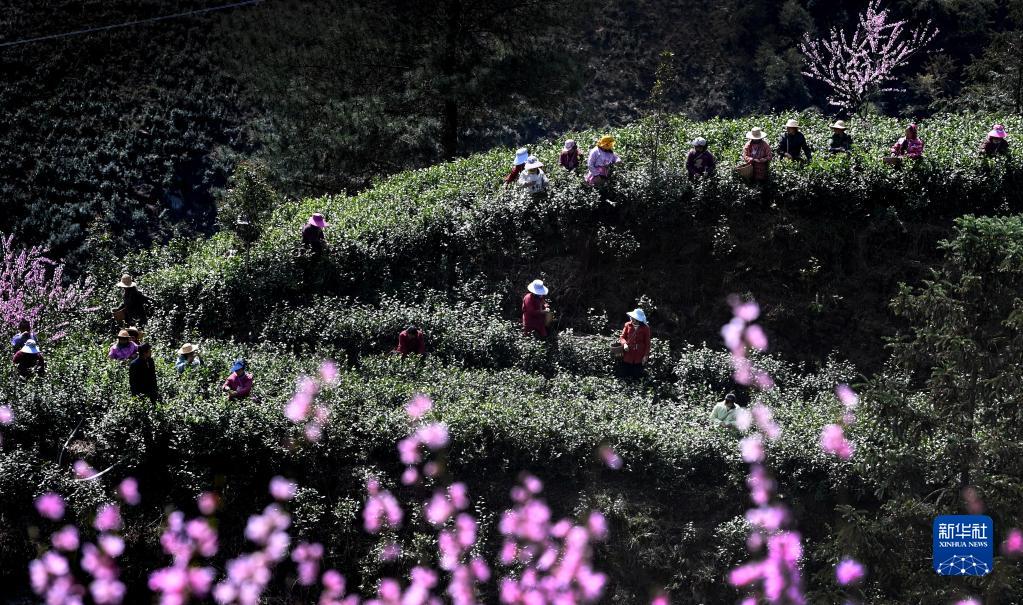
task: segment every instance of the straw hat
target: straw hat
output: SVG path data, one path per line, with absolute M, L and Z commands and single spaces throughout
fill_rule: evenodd
M 130 338 L 130 334 L 127 329 L 123 329 L 118 332 L 117 337 L 118 339 L 123 338 L 128 339 Z
M 525 170 L 530 170 L 542 168 L 544 167 L 544 164 L 534 158 L 531 159 L 536 161 L 531 161 L 525 165 Z
M 320 228 L 324 228 L 328 225 L 325 220 L 322 214 L 318 213 L 313 213 L 307 223 Z
M 1006 138 L 1007 134 L 1004 126 L 1000 124 L 995 124 L 990 132 L 988 136 L 995 138 Z
M 527 163 L 529 157 L 529 153 L 527 148 L 523 147 L 516 151 L 514 160 L 513 165 L 516 166 Z
M 707 140 L 703 137 L 698 137 L 691 142 L 691 146 L 696 147 L 706 147 L 708 144 Z
M 845 130 L 848 128 L 843 120 L 838 120 L 830 126 L 833 129 L 841 130 Z
M 641 308 L 636 308 L 635 310 L 627 313 L 628 316 L 642 323 L 647 324 L 647 319 L 644 310 Z
M 20 352 L 30 354 L 37 354 L 40 352 L 35 340 L 30 339 L 25 342 L 23 347 L 21 348 Z
M 527 290 L 532 293 L 539 296 L 544 296 L 548 294 L 549 290 L 544 284 L 542 280 L 537 279 L 532 282 L 527 286 Z
M 613 150 L 615 146 L 615 140 L 612 136 L 608 135 L 604 135 L 598 140 L 597 145 L 598 148 L 608 151 Z
M 199 350 L 199 346 L 189 343 L 185 343 L 178 351 L 178 355 L 186 355 L 200 351 Z
M 767 136 L 760 127 L 754 127 L 747 133 L 746 138 L 750 140 L 764 140 Z
M 786 123 L 785 127 L 788 128 L 800 128 L 800 125 L 797 119 L 789 119 Z
M 137 283 L 133 281 L 132 276 L 128 274 L 124 274 L 116 285 L 117 287 L 122 288 L 133 288 L 137 286 Z
M 564 144 L 563 151 L 570 151 L 576 148 L 577 144 L 575 140 L 571 139 L 567 139 Z

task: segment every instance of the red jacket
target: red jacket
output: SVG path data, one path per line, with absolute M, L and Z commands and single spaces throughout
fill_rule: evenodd
M 399 335 L 398 344 L 396 352 L 405 355 L 409 353 L 425 354 L 426 350 L 426 346 L 424 333 L 420 331 L 414 336 L 409 335 L 406 331 L 402 331 Z
M 515 184 L 518 180 L 519 177 L 524 170 L 525 164 L 516 165 L 505 178 L 504 181 L 505 184 Z
M 629 347 L 624 353 L 623 362 L 631 364 L 641 364 L 646 356 L 650 354 L 650 343 L 651 339 L 649 326 L 641 323 L 637 329 L 630 320 L 625 326 L 618 342 Z
M 534 332 L 543 337 L 547 336 L 546 315 L 546 304 L 544 298 L 528 292 L 524 297 L 522 303 L 522 320 L 523 332 L 527 334 Z

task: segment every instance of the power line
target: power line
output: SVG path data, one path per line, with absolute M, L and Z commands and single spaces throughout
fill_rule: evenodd
M 90 28 L 56 34 L 0 43 L 0 48 L 81 35 L 133 26 L 189 16 L 257 4 L 263 0 L 247 0 L 225 5 L 194 10 L 116 24 Z

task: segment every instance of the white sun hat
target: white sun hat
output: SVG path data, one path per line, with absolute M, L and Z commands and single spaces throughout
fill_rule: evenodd
M 747 139 L 754 140 L 761 140 L 765 139 L 767 135 L 763 131 L 760 127 L 754 127 L 746 135 Z
M 33 354 L 37 354 L 40 352 L 35 340 L 31 339 L 25 341 L 24 345 L 21 349 L 21 353 Z
M 537 279 L 532 282 L 527 286 L 527 290 L 532 293 L 539 296 L 543 296 L 547 295 L 549 291 L 547 287 L 544 285 L 542 280 Z
M 627 313 L 628 316 L 642 323 L 647 324 L 647 319 L 644 310 L 641 308 L 636 308 L 635 310 Z
M 515 157 L 513 165 L 518 165 L 527 163 L 529 157 L 529 153 L 527 148 L 523 147 L 516 151 Z

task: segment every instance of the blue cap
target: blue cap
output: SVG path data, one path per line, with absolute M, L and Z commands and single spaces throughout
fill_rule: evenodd
M 237 359 L 231 367 L 231 372 L 237 372 L 246 369 L 247 367 L 246 361 L 243 359 Z

